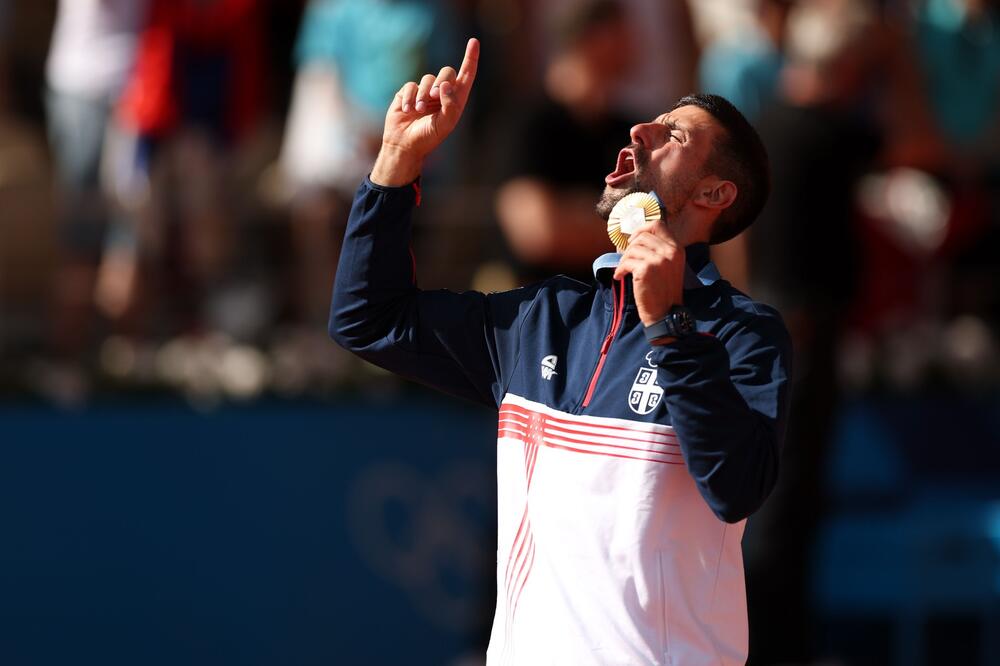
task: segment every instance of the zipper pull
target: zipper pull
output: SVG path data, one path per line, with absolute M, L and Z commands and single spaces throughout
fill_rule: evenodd
M 600 355 L 606 355 L 611 345 L 612 340 L 612 336 L 609 336 L 605 338 L 602 344 L 600 351 Z

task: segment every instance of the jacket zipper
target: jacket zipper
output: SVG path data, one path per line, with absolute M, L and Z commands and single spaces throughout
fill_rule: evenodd
M 615 280 L 612 285 L 613 297 L 613 316 L 610 331 L 602 343 L 598 363 L 590 382 L 582 404 L 583 409 L 588 406 L 593 396 L 599 376 L 605 363 L 612 342 L 621 327 L 623 321 L 624 301 L 624 284 L 622 280 Z

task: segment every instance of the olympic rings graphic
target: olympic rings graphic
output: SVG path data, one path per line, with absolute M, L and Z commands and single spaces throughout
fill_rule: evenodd
M 434 626 L 457 632 L 466 631 L 474 627 L 481 610 L 481 585 L 487 565 L 485 547 L 490 541 L 488 531 L 495 523 L 495 478 L 483 463 L 471 461 L 454 462 L 443 469 L 436 479 L 428 479 L 417 467 L 397 461 L 382 461 L 363 470 L 349 488 L 347 498 L 347 525 L 350 538 L 360 557 L 375 574 L 398 585 L 406 594 L 413 608 Z

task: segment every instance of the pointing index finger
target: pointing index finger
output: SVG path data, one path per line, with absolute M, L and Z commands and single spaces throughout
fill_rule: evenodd
M 474 38 L 470 38 L 468 42 L 464 57 L 458 75 L 458 84 L 465 86 L 470 85 L 475 78 L 478 66 L 480 47 L 479 39 Z

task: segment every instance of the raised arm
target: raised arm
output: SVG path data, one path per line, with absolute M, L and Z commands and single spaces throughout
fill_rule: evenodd
M 473 39 L 469 43 L 459 72 L 450 67 L 401 87 L 388 110 L 382 148 L 369 179 L 359 187 L 347 225 L 334 288 L 329 331 L 335 341 L 363 358 L 403 376 L 492 407 L 497 404 L 517 351 L 518 323 L 524 310 L 532 305 L 533 289 L 487 295 L 475 292 L 423 291 L 416 288 L 415 270 L 410 247 L 411 215 L 417 193 L 416 182 L 423 160 L 453 130 L 465 106 L 475 74 L 480 44 Z

